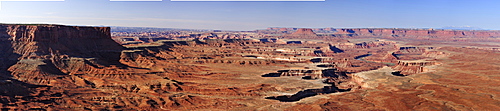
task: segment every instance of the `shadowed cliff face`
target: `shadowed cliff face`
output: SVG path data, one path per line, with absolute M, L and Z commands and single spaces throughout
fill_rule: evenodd
M 40 85 L 48 85 L 54 83 L 58 83 L 54 81 L 60 79 L 68 77 L 64 75 L 73 74 L 76 72 L 89 73 L 95 72 L 104 73 L 110 73 L 114 71 L 102 69 L 111 66 L 126 67 L 119 62 L 121 51 L 124 48 L 110 39 L 110 28 L 106 27 L 79 27 L 71 26 L 49 25 L 14 25 L 4 24 L 0 26 L 0 52 L 0 67 L 1 77 L 5 79 L 12 79 L 17 81 Z M 64 83 L 68 81 L 58 81 Z
M 77 27 L 53 25 L 39 26 L 17 25 L 2 25 L 1 33 L 2 31 L 2 38 L 6 42 L 10 42 L 12 52 L 22 56 L 18 59 L 24 59 L 28 58 L 33 59 L 38 58 L 45 59 L 51 56 L 60 55 L 66 55 L 70 57 L 95 58 L 101 58 L 99 63 L 103 65 L 116 65 L 120 66 L 119 61 L 120 52 L 123 48 L 118 44 L 110 39 L 110 28 L 106 27 Z
M 9 77 L 8 75 L 7 68 L 16 63 L 18 58 L 21 56 L 18 54 L 13 53 L 13 50 L 10 38 L 10 36 L 5 30 L 7 30 L 7 26 L 1 25 L 0 26 L 0 30 L 4 30 L 3 31 L 0 31 L 0 52 L 3 52 L 1 53 L 0 54 L 0 73 L 2 76 L 3 77 Z
M 11 27 L 7 25 L 0 25 L 0 107 L 4 108 L 9 107 L 21 107 L 14 103 L 20 103 L 24 102 L 23 104 L 27 106 L 32 105 L 34 106 L 42 104 L 50 104 L 54 102 L 50 100 L 52 94 L 55 94 L 55 92 L 47 91 L 48 86 L 44 85 L 38 85 L 32 84 L 17 80 L 11 75 L 12 71 L 8 71 L 8 68 L 16 64 L 23 55 L 16 53 L 16 49 L 23 46 L 19 46 L 13 45 L 18 42 L 13 40 L 11 34 L 15 33 L 9 32 Z M 36 108 L 25 108 L 28 110 L 36 110 Z M 60 97 L 59 93 L 55 95 Z M 31 75 L 35 77 L 37 75 Z M 18 35 L 23 35 L 22 33 Z M 16 45 L 21 45 L 20 43 Z M 32 102 L 25 102 L 30 101 Z
M 74 74 L 79 74 L 100 73 L 104 74 L 115 73 L 121 73 L 121 71 L 107 69 L 104 67 L 120 67 L 124 68 L 127 67 L 119 62 L 121 52 L 124 48 L 110 39 L 110 28 L 106 27 L 81 27 L 71 26 L 49 25 L 0 25 L 0 34 L 2 45 L 1 49 L 4 53 L 0 55 L 3 61 L 1 68 L 3 72 L 17 80 L 33 84 L 46 85 L 53 83 L 58 79 L 67 77 L 63 75 Z

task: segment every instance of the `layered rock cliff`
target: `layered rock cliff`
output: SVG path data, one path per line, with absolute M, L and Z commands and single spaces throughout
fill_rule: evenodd
M 449 30 L 427 29 L 410 29 L 388 28 L 357 28 L 353 29 L 337 29 L 337 32 L 333 35 L 341 37 L 377 37 L 404 38 L 408 38 L 426 40 L 441 40 L 462 41 L 492 41 L 490 40 L 500 41 L 496 38 L 500 37 L 500 31 L 476 30 Z M 469 39 L 474 38 L 476 39 Z
M 96 73 L 122 73 L 121 71 L 111 70 L 107 70 L 103 67 L 115 66 L 124 67 L 120 62 L 120 52 L 124 48 L 110 39 L 109 27 L 80 27 L 72 26 L 50 25 L 0 25 L 2 48 L 5 53 L 0 54 L 2 58 L 2 62 L 6 62 L 7 64 L 2 65 L 3 70 L 8 69 L 15 78 L 25 82 L 36 84 L 41 84 L 45 85 L 49 84 L 53 75 L 61 75 L 79 73 L 83 74 Z
M 392 68 L 400 72 L 394 73 L 392 74 L 399 75 L 408 75 L 420 73 L 428 71 L 428 69 L 424 67 L 427 66 L 435 65 L 439 64 L 434 61 L 398 61 L 398 63 Z
M 52 109 L 65 110 L 79 110 L 90 109 L 94 110 L 107 109 L 115 109 L 128 110 L 142 108 L 160 107 L 153 105 L 160 103 L 165 107 L 176 107 L 202 103 L 204 99 L 185 94 L 181 94 L 173 96 L 144 96 L 139 94 L 173 91 L 179 89 L 178 82 L 156 75 L 146 75 L 152 72 L 143 66 L 134 67 L 120 63 L 122 52 L 125 48 L 112 40 L 110 36 L 110 27 L 85 27 L 53 25 L 28 25 L 0 24 L 0 31 L 0 71 L 0 108 L 8 110 L 48 110 Z M 192 99 L 196 99 L 197 103 L 187 103 L 184 101 L 195 101 Z M 137 56 L 152 56 L 137 53 Z M 112 102 L 117 104 L 106 104 Z M 141 62 L 137 60 L 133 62 Z
M 24 58 L 44 55 L 48 55 L 59 52 L 63 52 L 63 54 L 72 55 L 76 55 L 84 57 L 102 57 L 106 58 L 111 57 L 105 54 L 109 54 L 115 50 L 121 50 L 121 46 L 110 39 L 110 27 L 81 27 L 71 26 L 49 25 L 0 25 L 0 30 L 2 41 L 11 41 L 11 48 L 13 48 L 13 52 L 20 55 Z M 108 58 L 111 59 L 118 60 L 115 58 Z
M 299 28 L 301 29 L 296 29 L 298 30 L 290 34 L 285 34 L 284 36 L 288 38 L 304 38 L 317 37 L 316 33 L 312 31 L 314 30 L 307 28 Z
M 77 76 L 73 76 L 74 72 L 79 71 L 83 74 L 99 74 L 120 73 L 122 72 L 109 68 L 112 66 L 125 67 L 118 62 L 120 53 L 123 48 L 118 44 L 110 39 L 109 27 L 82 27 L 54 25 L 28 25 L 0 24 L 0 63 L 0 80 L 6 84 L 0 84 L 0 88 L 3 89 L 0 95 L 0 107 L 13 110 L 40 110 L 45 109 L 54 104 L 60 104 L 71 98 L 62 99 L 62 96 L 68 96 L 61 93 L 65 91 L 60 89 L 72 90 L 77 87 L 92 87 L 92 83 Z
M 316 33 L 314 33 L 312 29 L 302 28 L 300 29 L 299 29 L 295 32 L 291 34 L 293 35 L 316 35 Z

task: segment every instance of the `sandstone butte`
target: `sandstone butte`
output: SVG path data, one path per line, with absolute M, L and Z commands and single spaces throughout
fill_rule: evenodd
M 111 39 L 109 27 L 88 27 L 53 25 L 28 25 L 0 24 L 0 86 L 0 106 L 2 110 L 298 110 L 426 110 L 500 110 L 500 57 L 500 53 L 497 49 L 498 45 L 480 45 L 463 41 L 477 41 L 498 40 L 498 31 L 476 31 L 396 29 L 340 29 L 329 35 L 316 34 L 310 29 L 299 29 L 293 34 L 262 39 L 219 39 L 165 40 L 142 44 L 121 45 Z M 457 43 L 441 43 L 436 41 L 453 40 Z M 373 37 L 379 40 L 365 40 Z M 276 28 L 282 31 L 289 30 Z
M 312 29 L 302 28 L 301 28 L 296 31 L 297 32 L 292 33 L 292 35 L 315 35 L 317 34 L 313 32 Z

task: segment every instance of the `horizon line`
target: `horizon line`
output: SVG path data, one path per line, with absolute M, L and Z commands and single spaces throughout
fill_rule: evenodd
M 422 27 L 418 28 L 412 27 L 372 27 L 374 26 L 366 27 L 285 27 L 280 27 L 272 26 L 250 30 L 244 30 L 224 29 L 213 29 L 215 28 L 210 29 L 206 28 L 207 29 L 198 28 L 200 29 L 192 28 L 182 28 L 164 27 L 144 26 L 126 26 L 106 25 L 84 25 L 74 24 L 54 23 L 0 23 L 0 25 L 51 25 L 70 26 L 77 26 L 96 27 L 120 27 L 139 28 L 163 28 L 178 29 L 182 29 L 201 30 L 215 30 L 234 31 L 248 31 L 261 30 L 269 28 L 299 28 L 320 29 L 324 28 L 343 29 L 415 29 L 434 30 L 434 29 L 441 30 L 475 30 L 494 31 L 500 31 L 500 30 L 492 29 L 481 29 L 483 28 L 475 29 L 446 29 L 446 27 L 462 27 L 460 26 L 446 26 L 437 28 L 427 27 Z

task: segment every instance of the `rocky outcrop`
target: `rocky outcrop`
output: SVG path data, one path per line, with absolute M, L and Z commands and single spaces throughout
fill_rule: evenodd
M 360 48 L 364 49 L 377 47 L 390 46 L 394 46 L 395 48 L 396 43 L 391 41 L 371 41 L 369 42 L 352 43 L 338 43 L 336 46 L 340 48 Z
M 316 35 L 316 33 L 314 33 L 312 29 L 302 28 L 299 29 L 295 32 L 290 35 Z
M 405 76 L 408 75 L 416 74 L 425 72 L 429 71 L 429 69 L 425 67 L 428 66 L 437 65 L 438 63 L 434 61 L 424 61 L 420 60 L 418 61 L 398 61 L 398 63 L 394 66 L 393 67 L 394 70 L 399 71 L 396 75 L 398 75 L 400 74 Z
M 311 38 L 318 37 L 318 36 L 315 32 L 314 33 L 312 29 L 306 28 L 298 28 L 300 29 L 296 29 L 298 30 L 290 34 L 284 34 L 283 37 L 288 38 Z
M 341 53 L 345 51 L 341 49 L 340 49 L 336 46 L 334 46 L 330 44 L 329 45 L 329 49 L 335 53 Z
M 399 51 L 395 54 L 421 54 L 427 51 L 428 50 L 434 49 L 434 47 L 399 47 Z
M 320 79 L 324 77 L 326 77 L 325 76 L 322 70 L 302 70 L 296 69 L 294 70 L 280 70 L 276 72 L 278 73 L 271 73 L 263 75 L 261 76 L 264 77 L 273 77 L 290 76 L 299 76 L 306 77 L 310 79 Z
M 223 63 L 227 64 L 244 65 L 267 65 L 271 64 L 280 63 L 280 61 L 274 60 L 243 60 L 224 60 L 208 59 L 201 59 L 198 61 L 194 61 L 194 63 L 204 64 L 207 63 Z
M 428 58 L 434 58 L 438 57 L 438 58 L 446 56 L 447 55 L 443 53 L 445 52 L 438 52 L 434 50 L 437 48 L 433 47 L 422 47 L 406 46 L 402 46 L 404 47 L 399 47 L 399 49 L 390 54 L 399 60 L 416 60 Z

